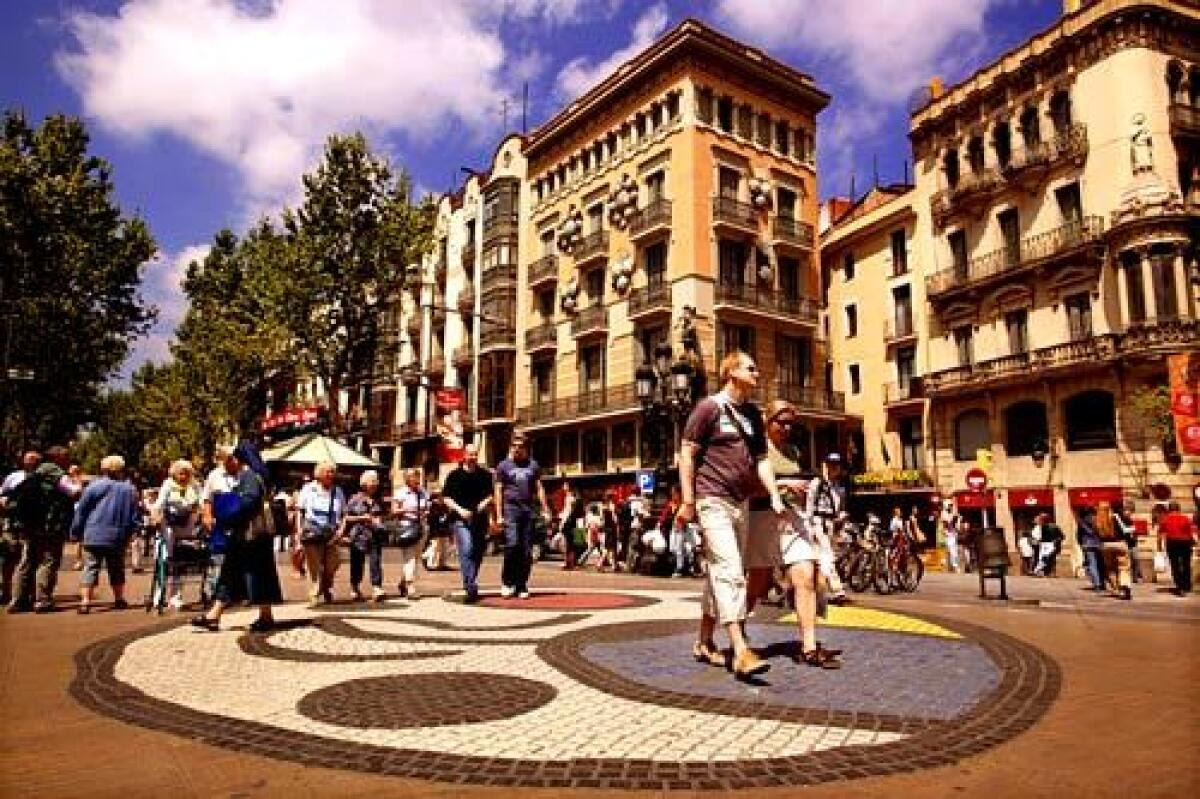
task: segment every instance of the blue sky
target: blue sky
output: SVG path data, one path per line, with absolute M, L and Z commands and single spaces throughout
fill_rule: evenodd
M 906 99 L 933 74 L 954 82 L 1056 20 L 1061 0 L 456 0 L 5 0 L 0 5 L 0 100 L 36 120 L 55 111 L 84 116 L 93 135 L 93 151 L 113 162 L 120 203 L 147 219 L 163 252 L 145 271 L 144 294 L 160 308 L 161 321 L 150 337 L 139 342 L 125 374 L 138 362 L 165 359 L 171 331 L 184 311 L 178 287 L 182 271 L 223 226 L 242 231 L 252 219 L 297 200 L 300 174 L 314 162 L 328 133 L 361 129 L 426 191 L 442 192 L 461 180 L 460 166 L 483 167 L 503 132 L 503 102 L 508 101 L 508 130 L 519 129 L 521 85 L 528 80 L 533 127 L 685 17 L 695 16 L 813 75 L 834 100 L 819 119 L 818 162 L 822 196 L 847 193 L 852 174 L 860 192 L 870 184 L 876 159 L 882 181 L 900 180 L 907 155 Z

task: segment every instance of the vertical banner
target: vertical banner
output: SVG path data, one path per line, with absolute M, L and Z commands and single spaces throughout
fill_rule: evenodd
M 434 391 L 435 409 L 437 424 L 439 461 L 443 463 L 457 463 L 462 460 L 465 443 L 464 434 L 464 415 L 466 407 L 465 391 L 460 388 L 443 388 Z
M 1174 418 L 1178 449 L 1182 453 L 1188 455 L 1200 455 L 1200 373 L 1200 353 L 1183 353 L 1169 356 L 1168 360 L 1169 382 L 1172 400 L 1171 408 Z

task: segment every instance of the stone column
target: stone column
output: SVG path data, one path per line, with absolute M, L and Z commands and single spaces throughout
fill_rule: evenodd
M 1119 256 L 1115 259 L 1117 278 L 1118 306 L 1120 326 L 1122 330 L 1126 329 L 1130 323 L 1128 278 L 1124 263 Z
M 1144 249 L 1140 254 L 1141 275 L 1143 283 L 1143 293 L 1147 323 L 1154 323 L 1157 319 L 1157 301 L 1153 279 L 1153 265 L 1150 259 L 1148 249 Z
M 1173 259 L 1171 267 L 1174 271 L 1174 279 L 1177 296 L 1177 316 L 1182 317 L 1192 317 L 1191 299 L 1192 295 L 1191 283 L 1185 256 L 1186 247 L 1179 246 Z

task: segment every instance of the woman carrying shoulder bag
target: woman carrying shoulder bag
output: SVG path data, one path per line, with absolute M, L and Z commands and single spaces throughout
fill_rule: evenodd
M 297 501 L 297 538 L 304 551 L 306 571 L 309 582 L 309 600 L 311 606 L 333 602 L 332 585 L 341 560 L 337 545 L 345 515 L 346 499 L 344 492 L 335 484 L 336 464 L 329 462 L 316 464 L 313 481 L 304 486 Z
M 420 598 L 416 586 L 418 567 L 418 557 L 421 551 L 424 537 L 424 526 L 430 507 L 430 495 L 420 484 L 423 471 L 417 467 L 405 471 L 405 484 L 396 491 L 394 496 L 395 514 L 399 528 L 396 540 L 401 555 L 402 573 L 398 588 L 399 596 L 415 600 Z

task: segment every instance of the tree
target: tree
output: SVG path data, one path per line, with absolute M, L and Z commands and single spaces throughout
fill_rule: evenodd
M 409 267 L 420 262 L 431 246 L 434 215 L 431 203 L 414 206 L 410 200 L 411 184 L 405 172 L 394 172 L 386 160 L 372 153 L 363 135 L 331 136 L 316 171 L 304 177 L 304 201 L 298 209 L 284 211 L 284 224 L 289 240 L 284 267 L 288 289 L 287 301 L 281 304 L 284 324 L 290 332 L 300 366 L 323 381 L 330 403 L 331 422 L 336 426 L 340 422 L 336 399 L 353 366 L 368 362 L 376 339 L 383 306 L 403 289 Z
M 48 117 L 40 128 L 31 128 L 20 113 L 5 112 L 0 140 L 0 342 L 0 418 L 4 455 L 11 455 L 23 446 L 65 441 L 79 425 L 94 414 L 103 384 L 126 359 L 133 339 L 146 332 L 155 314 L 138 293 L 141 270 L 155 251 L 155 243 L 144 221 L 123 216 L 115 200 L 110 166 L 102 159 L 88 154 L 89 138 L 81 120 L 63 116 Z

